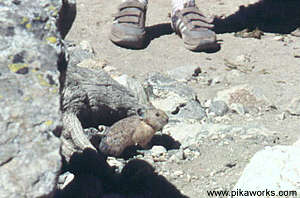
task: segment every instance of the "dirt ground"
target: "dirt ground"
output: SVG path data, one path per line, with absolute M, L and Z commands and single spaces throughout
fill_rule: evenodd
M 95 0 L 77 0 L 77 15 L 74 23 L 65 40 L 79 42 L 85 39 L 91 43 L 98 57 L 107 61 L 109 65 L 115 67 L 121 72 L 141 79 L 150 71 L 164 72 L 178 67 L 192 65 L 198 66 L 210 76 L 227 76 L 229 80 L 211 86 L 191 83 L 192 87 L 196 90 L 200 101 L 202 102 L 215 96 L 218 91 L 235 85 L 248 84 L 254 87 L 259 87 L 267 98 L 276 106 L 277 110 L 266 112 L 250 119 L 236 115 L 229 120 L 230 124 L 257 124 L 262 125 L 272 131 L 278 132 L 277 139 L 257 140 L 244 142 L 237 139 L 225 144 L 220 140 L 204 140 L 199 149 L 200 157 L 180 163 L 166 163 L 161 166 L 171 171 L 184 170 L 185 175 L 178 177 L 166 176 L 176 187 L 189 197 L 207 197 L 206 190 L 231 189 L 237 181 L 244 168 L 255 152 L 267 145 L 284 144 L 291 144 L 299 138 L 299 125 L 300 117 L 288 115 L 285 119 L 279 119 L 280 115 L 284 112 L 293 98 L 300 96 L 300 59 L 295 57 L 295 53 L 300 53 L 300 37 L 295 37 L 289 34 L 300 24 L 299 19 L 289 20 L 292 15 L 300 16 L 299 10 L 296 14 L 292 6 L 281 7 L 269 15 L 275 20 L 265 19 L 271 22 L 281 20 L 280 24 L 265 25 L 269 22 L 259 21 L 261 13 L 250 15 L 250 22 L 245 24 L 239 22 L 239 17 L 244 18 L 242 13 L 255 12 L 255 6 L 239 10 L 239 6 L 258 5 L 258 0 L 196 0 L 197 5 L 206 16 L 220 16 L 220 25 L 216 27 L 217 36 L 221 46 L 220 50 L 209 53 L 197 53 L 186 50 L 181 39 L 171 30 L 169 14 L 171 10 L 171 0 L 150 0 L 148 7 L 147 20 L 146 24 L 149 42 L 143 50 L 132 50 L 118 47 L 109 41 L 109 35 L 112 16 L 121 0 L 111 0 L 107 1 Z M 253 70 L 235 76 L 233 71 L 229 71 L 225 64 L 225 60 L 234 60 L 241 55 L 249 58 Z M 234 36 L 235 32 L 248 27 L 252 28 L 256 26 L 263 30 L 264 34 L 261 39 L 249 38 L 242 38 Z M 267 0 L 264 6 L 267 11 L 269 5 Z

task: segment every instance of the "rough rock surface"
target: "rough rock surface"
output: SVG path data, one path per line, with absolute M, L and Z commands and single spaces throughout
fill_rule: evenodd
M 0 77 L 0 192 L 0 197 L 47 197 L 53 192 L 61 165 L 61 157 L 59 153 L 61 143 L 59 139 L 53 135 L 53 132 L 58 133 L 62 130 L 60 107 L 59 84 L 59 75 L 58 66 L 63 66 L 61 56 L 63 53 L 58 25 L 64 21 L 59 17 L 63 8 L 68 4 L 68 1 L 31 1 L 27 0 L 21 1 L 7 1 L 5 0 L 0 2 L 0 66 L 1 70 Z
M 262 191 L 266 193 L 266 189 L 270 191 L 274 191 L 276 197 L 280 191 L 284 191 L 287 193 L 292 193 L 292 191 L 297 191 L 298 195 L 300 192 L 300 165 L 299 167 L 300 159 L 300 148 L 295 146 L 276 146 L 274 147 L 268 147 L 263 150 L 256 153 L 244 170 L 243 174 L 236 185 L 234 189 L 249 190 L 258 191 Z M 292 197 L 297 197 L 291 194 L 287 195 L 285 196 Z M 252 196 L 255 197 L 260 197 L 258 196 Z
M 63 118 L 65 129 L 63 132 L 62 136 L 64 144 L 62 151 L 67 160 L 76 151 L 81 151 L 85 148 L 89 147 L 95 149 L 84 134 L 83 128 L 101 125 L 109 126 L 121 119 L 134 114 L 138 108 L 143 108 L 143 105 L 139 104 L 137 99 L 132 92 L 131 92 L 112 79 L 107 73 L 102 70 L 98 71 L 90 69 L 69 65 L 69 66 L 66 72 L 66 76 L 62 93 L 62 107 L 64 114 Z
M 178 117 L 190 119 L 201 119 L 205 117 L 205 113 L 200 103 L 197 99 L 197 96 L 193 89 L 183 83 L 168 77 L 165 75 L 158 73 L 150 73 L 146 79 L 144 86 L 147 93 L 149 97 L 150 102 L 156 107 L 165 111 L 170 114 L 178 115 Z M 183 110 L 183 112 L 180 111 Z
M 180 123 L 169 123 L 164 129 L 162 133 L 169 134 L 176 140 L 182 143 L 182 147 L 185 148 L 189 146 L 194 145 L 200 142 L 202 138 L 217 139 L 221 138 L 221 139 L 225 138 L 238 137 L 242 139 L 255 139 L 259 137 L 259 136 L 263 137 L 263 136 L 267 137 L 272 135 L 275 133 L 263 127 L 264 126 L 250 125 L 246 126 L 242 125 L 230 125 L 220 124 L 206 123 L 202 124 L 198 123 L 178 122 Z
M 218 92 L 217 95 L 216 100 L 220 100 L 225 102 L 230 108 L 235 108 L 235 104 L 240 104 L 244 106 L 250 112 L 257 113 L 257 112 L 266 110 L 268 107 L 272 106 L 271 102 L 265 97 L 260 89 L 251 87 L 251 86 L 244 84 L 246 85 L 241 85 L 233 87 L 229 89 Z

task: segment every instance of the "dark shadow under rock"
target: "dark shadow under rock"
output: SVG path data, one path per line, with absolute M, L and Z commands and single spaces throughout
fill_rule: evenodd
M 223 19 L 217 18 L 214 21 L 215 26 L 214 30 L 218 33 L 236 32 L 247 28 L 251 30 L 257 28 L 265 32 L 280 33 L 290 33 L 298 27 L 300 27 L 300 0 L 262 0 L 258 2 L 247 7 L 241 6 L 237 12 Z
M 76 16 L 76 1 L 72 0 L 62 0 L 63 3 L 62 8 L 59 13 L 59 19 L 57 25 L 63 39 L 65 37 L 71 28 Z
M 163 134 L 161 135 L 154 135 L 150 143 L 148 143 L 152 146 L 151 147 L 155 145 L 157 145 L 162 146 L 168 150 L 177 149 L 179 149 L 181 145 L 180 142 L 177 141 L 170 136 L 166 135 L 167 134 Z

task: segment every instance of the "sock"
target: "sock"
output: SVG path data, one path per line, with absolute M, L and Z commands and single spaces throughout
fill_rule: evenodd
M 178 10 L 180 10 L 184 8 L 185 7 L 191 7 L 195 6 L 195 0 L 172 0 L 172 13 L 174 13 Z
M 148 4 L 148 0 L 136 0 L 139 1 L 139 2 L 144 4 L 147 5 Z M 133 0 L 122 0 L 122 2 L 131 1 Z

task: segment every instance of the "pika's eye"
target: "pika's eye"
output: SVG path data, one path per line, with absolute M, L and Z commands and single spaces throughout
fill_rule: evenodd
M 160 115 L 160 113 L 158 112 L 155 114 L 158 118 Z

